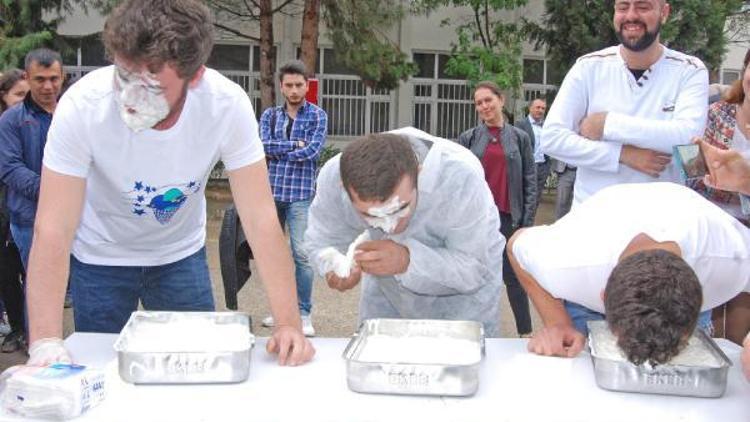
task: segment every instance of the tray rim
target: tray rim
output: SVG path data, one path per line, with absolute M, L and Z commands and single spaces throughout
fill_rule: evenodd
M 116 353 L 135 354 L 147 354 L 151 355 L 160 354 L 169 354 L 178 353 L 182 354 L 231 353 L 243 353 L 246 351 L 250 351 L 255 347 L 256 339 L 255 335 L 250 330 L 250 316 L 247 312 L 232 311 L 158 311 L 138 310 L 132 312 L 126 324 L 124 325 L 112 347 Z M 246 318 L 250 343 L 249 347 L 235 350 L 190 351 L 169 350 L 169 351 L 160 350 L 148 351 L 134 351 L 125 349 L 122 344 L 128 335 L 127 331 L 136 323 L 135 320 L 140 317 L 161 315 L 164 314 L 179 314 L 197 318 L 204 316 L 234 315 Z
M 414 319 L 384 318 L 372 318 L 361 321 L 357 330 L 351 337 L 346 347 L 342 353 L 342 357 L 348 364 L 373 365 L 393 365 L 427 367 L 460 368 L 469 368 L 481 364 L 485 356 L 485 338 L 483 325 L 477 321 L 465 320 Z M 432 323 L 444 325 L 455 325 L 464 324 L 475 325 L 478 329 L 479 338 L 477 343 L 480 349 L 479 359 L 475 362 L 458 364 L 459 363 L 435 363 L 401 362 L 367 361 L 360 360 L 353 358 L 354 353 L 361 347 L 368 335 L 368 331 L 363 328 L 372 325 L 378 325 L 382 321 L 388 322 L 405 323 L 403 324 L 414 323 L 427 324 Z

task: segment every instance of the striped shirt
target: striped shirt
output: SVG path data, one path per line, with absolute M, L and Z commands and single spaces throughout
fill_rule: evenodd
M 310 199 L 314 195 L 315 189 L 315 176 L 318 157 L 324 146 L 327 132 L 327 114 L 319 107 L 306 101 L 298 110 L 295 119 L 290 119 L 285 110 L 285 106 L 278 106 L 266 109 L 260 118 L 260 135 L 268 162 L 269 172 L 269 179 L 275 201 L 292 202 Z M 287 126 L 291 124 L 291 130 L 287 132 Z

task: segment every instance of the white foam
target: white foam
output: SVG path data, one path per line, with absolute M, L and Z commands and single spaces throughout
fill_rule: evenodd
M 429 337 L 425 336 L 403 337 L 396 337 L 376 334 L 367 337 L 357 360 L 367 362 L 401 363 L 464 365 L 474 364 L 481 360 L 481 351 L 477 343 L 469 340 L 446 337 Z
M 239 351 L 248 349 L 252 344 L 253 337 L 246 327 L 240 324 L 218 324 L 210 320 L 199 318 L 183 318 L 173 320 L 167 323 L 150 321 L 141 321 L 135 328 L 128 341 L 127 350 L 133 352 L 202 352 Z

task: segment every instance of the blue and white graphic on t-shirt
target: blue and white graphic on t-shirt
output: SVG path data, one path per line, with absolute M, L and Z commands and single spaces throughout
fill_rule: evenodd
M 193 181 L 183 184 L 167 185 L 156 187 L 150 186 L 142 181 L 135 181 L 133 190 L 125 193 L 132 202 L 132 213 L 138 216 L 146 215 L 150 211 L 158 222 L 163 225 L 167 224 L 178 210 L 182 207 L 190 195 L 200 190 L 200 183 Z

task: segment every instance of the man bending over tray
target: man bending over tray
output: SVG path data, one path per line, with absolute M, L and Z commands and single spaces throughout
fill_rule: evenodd
M 277 219 L 255 115 L 245 91 L 215 71 L 204 67 L 212 49 L 213 31 L 209 9 L 198 0 L 131 0 L 122 2 L 107 19 L 103 33 L 104 46 L 114 65 L 93 71 L 74 84 L 60 100 L 50 127 L 43 163 L 41 188 L 28 275 L 28 293 L 31 343 L 29 364 L 71 361 L 62 343 L 62 307 L 66 283 L 70 275 L 75 308 L 76 331 L 119 332 L 140 302 L 146 310 L 213 311 L 214 305 L 205 249 L 206 204 L 204 187 L 217 160 L 222 160 L 228 172 L 235 203 L 259 265 L 276 325 L 267 349 L 279 354 L 279 363 L 294 365 L 311 360 L 314 350 L 301 331 L 291 256 Z
M 716 306 L 750 289 L 750 231 L 729 214 L 688 188 L 671 183 L 613 185 L 598 192 L 555 224 L 524 229 L 511 238 L 509 245 L 511 263 L 544 322 L 544 328 L 535 334 L 529 344 L 529 350 L 541 355 L 576 356 L 585 345 L 586 321 L 605 319 L 627 358 L 634 363 L 664 363 L 677 355 L 696 326 L 699 312 Z M 582 305 L 566 307 L 567 303 Z
M 434 137 L 411 127 L 390 133 L 368 135 L 354 141 L 322 168 L 318 180 L 318 192 L 311 206 L 305 240 L 314 269 L 324 277 L 331 288 L 346 292 L 362 281 L 359 320 L 374 318 L 410 318 L 471 320 L 483 323 L 487 336 L 499 335 L 499 301 L 502 282 L 502 253 L 505 241 L 499 234 L 499 217 L 479 162 L 468 150 L 452 142 Z

